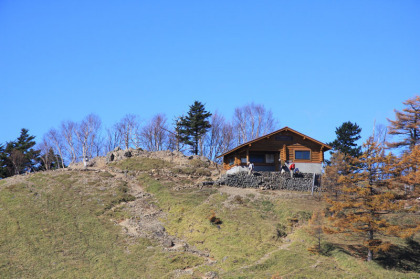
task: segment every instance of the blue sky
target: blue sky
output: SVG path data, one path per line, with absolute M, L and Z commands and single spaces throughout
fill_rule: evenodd
M 235 108 L 253 102 L 272 110 L 281 127 L 288 126 L 321 141 L 328 142 L 335 138 L 335 128 L 346 121 L 356 122 L 363 128 L 362 137 L 367 138 L 371 132 L 374 122 L 387 124 L 386 118 L 394 118 L 393 108 L 402 109 L 402 102 L 420 93 L 420 1 L 155 1 L 48 1 L 0 0 L 0 98 L 1 116 L 0 143 L 15 139 L 23 126 L 40 139 L 49 128 L 57 127 L 62 120 L 78 121 L 90 113 L 96 113 L 102 118 L 104 126 L 111 126 L 128 113 L 138 114 L 145 121 L 157 113 L 165 113 L 169 119 L 186 112 L 195 99 L 203 102 L 210 112 L 218 111 L 230 119 Z

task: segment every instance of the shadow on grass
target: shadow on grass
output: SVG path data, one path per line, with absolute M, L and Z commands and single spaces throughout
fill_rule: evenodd
M 393 246 L 386 252 L 378 252 L 375 256 L 374 261 L 386 269 L 392 269 L 401 272 L 420 272 L 420 243 L 412 239 L 406 239 L 406 245 L 400 246 Z M 322 246 L 321 254 L 325 256 L 331 256 L 333 251 L 339 251 L 357 258 L 366 259 L 367 251 L 365 247 L 358 245 L 339 245 L 331 243 L 324 243 Z
M 358 258 L 365 258 L 367 254 L 367 252 L 364 247 L 363 247 L 359 245 L 346 245 L 334 243 L 324 243 L 321 250 L 320 254 L 321 254 L 325 256 L 332 256 L 332 252 L 334 251 L 338 251 L 345 254 Z
M 331 243 L 323 243 L 321 249 L 320 254 L 324 256 L 331 256 L 333 251 L 337 249 L 339 247 L 337 247 Z
M 375 260 L 376 262 L 385 268 L 390 269 L 394 269 L 400 271 L 405 271 L 420 272 L 420 243 L 416 241 L 411 239 L 406 239 L 406 246 L 393 246 L 389 251 L 385 252 L 379 252 Z

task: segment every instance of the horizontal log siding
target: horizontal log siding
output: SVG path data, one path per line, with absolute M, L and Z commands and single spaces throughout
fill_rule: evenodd
M 228 165 L 225 157 L 224 164 L 224 168 L 229 169 L 236 165 L 241 165 L 240 159 L 241 155 L 245 157 L 246 155 L 246 151 L 248 148 L 249 153 L 258 152 L 275 152 L 275 163 L 271 165 L 275 165 L 277 171 L 279 168 L 278 161 L 280 155 L 282 160 L 293 160 L 297 162 L 318 163 L 323 162 L 323 154 L 321 150 L 321 145 L 318 144 L 309 139 L 305 139 L 301 136 L 287 131 L 284 131 L 276 135 L 281 135 L 294 137 L 292 141 L 279 141 L 275 139 L 275 135 L 270 136 L 252 144 L 242 148 L 238 150 L 233 154 L 229 154 L 228 157 L 235 156 L 235 161 L 234 165 Z M 295 160 L 295 150 L 306 150 L 311 151 L 311 160 Z

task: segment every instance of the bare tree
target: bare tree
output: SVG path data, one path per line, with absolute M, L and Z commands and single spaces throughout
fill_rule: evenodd
M 62 168 L 64 168 L 64 149 L 62 136 L 56 129 L 52 128 L 47 132 L 46 136 L 51 144 L 52 144 L 52 146 L 54 153 L 59 155 L 60 158 L 59 158 L 61 165 Z
M 42 142 L 38 144 L 38 149 L 41 151 L 40 156 L 41 159 L 44 166 L 45 170 L 50 170 L 51 168 L 51 166 L 55 158 L 52 155 L 52 147 L 50 142 L 47 136 L 45 134 L 42 141 Z
M 99 157 L 97 156 L 102 156 L 104 151 L 104 142 L 105 140 L 103 136 L 102 137 L 101 129 L 99 129 L 97 133 L 95 138 L 93 139 L 91 147 L 91 152 L 92 156 Z
M 181 120 L 184 116 L 178 116 L 180 117 L 176 117 L 173 123 L 174 127 L 172 131 L 168 130 L 168 149 L 172 151 L 182 151 L 184 147 L 184 143 L 181 139 L 181 128 L 182 130 L 181 124 Z
M 126 114 L 115 126 L 116 131 L 120 134 L 116 137 L 120 139 L 121 143 L 125 149 L 128 149 L 133 143 L 136 148 L 137 148 L 138 146 L 137 142 L 136 137 L 138 133 L 138 129 L 139 125 L 137 116 L 132 114 Z
M 232 125 L 226 122 L 225 118 L 216 111 L 212 116 L 211 121 L 211 127 L 205 137 L 204 153 L 206 157 L 213 161 L 217 161 L 215 157 L 228 150 L 232 147 L 233 140 L 233 136 Z
M 142 142 L 145 148 L 150 151 L 156 151 L 163 150 L 166 145 L 167 147 L 168 137 L 168 130 L 166 122 L 167 122 L 166 116 L 163 114 L 156 114 L 150 121 L 147 125 L 143 127 L 140 134 L 141 136 Z
M 106 137 L 104 145 L 105 153 L 107 153 L 113 150 L 120 145 L 121 141 L 121 135 L 116 127 L 116 125 L 115 125 L 106 130 Z
M 373 132 L 373 136 L 376 142 L 382 146 L 384 146 L 386 143 L 388 132 L 388 130 L 386 126 L 382 124 L 377 124 L 375 123 Z
M 77 127 L 75 130 L 75 134 L 80 147 L 83 161 L 84 163 L 86 159 L 92 158 L 93 153 L 96 139 L 97 140 L 98 133 L 101 126 L 101 120 L 97 115 L 91 114 L 86 117 L 82 121 Z
M 77 126 L 75 122 L 69 121 L 63 121 L 61 124 L 61 134 L 65 141 L 65 147 L 70 158 L 69 158 L 72 164 L 73 163 L 77 161 L 76 145 L 75 136 L 75 131 Z
M 277 124 L 273 117 L 272 111 L 267 109 L 262 105 L 252 103 L 242 107 L 236 108 L 234 114 L 233 119 L 234 127 L 236 132 L 237 138 L 237 144 L 241 144 L 269 133 L 276 129 Z

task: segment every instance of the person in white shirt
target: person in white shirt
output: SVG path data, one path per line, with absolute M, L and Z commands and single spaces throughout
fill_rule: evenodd
M 254 165 L 253 163 L 248 162 L 248 175 L 251 175 L 253 173 Z

